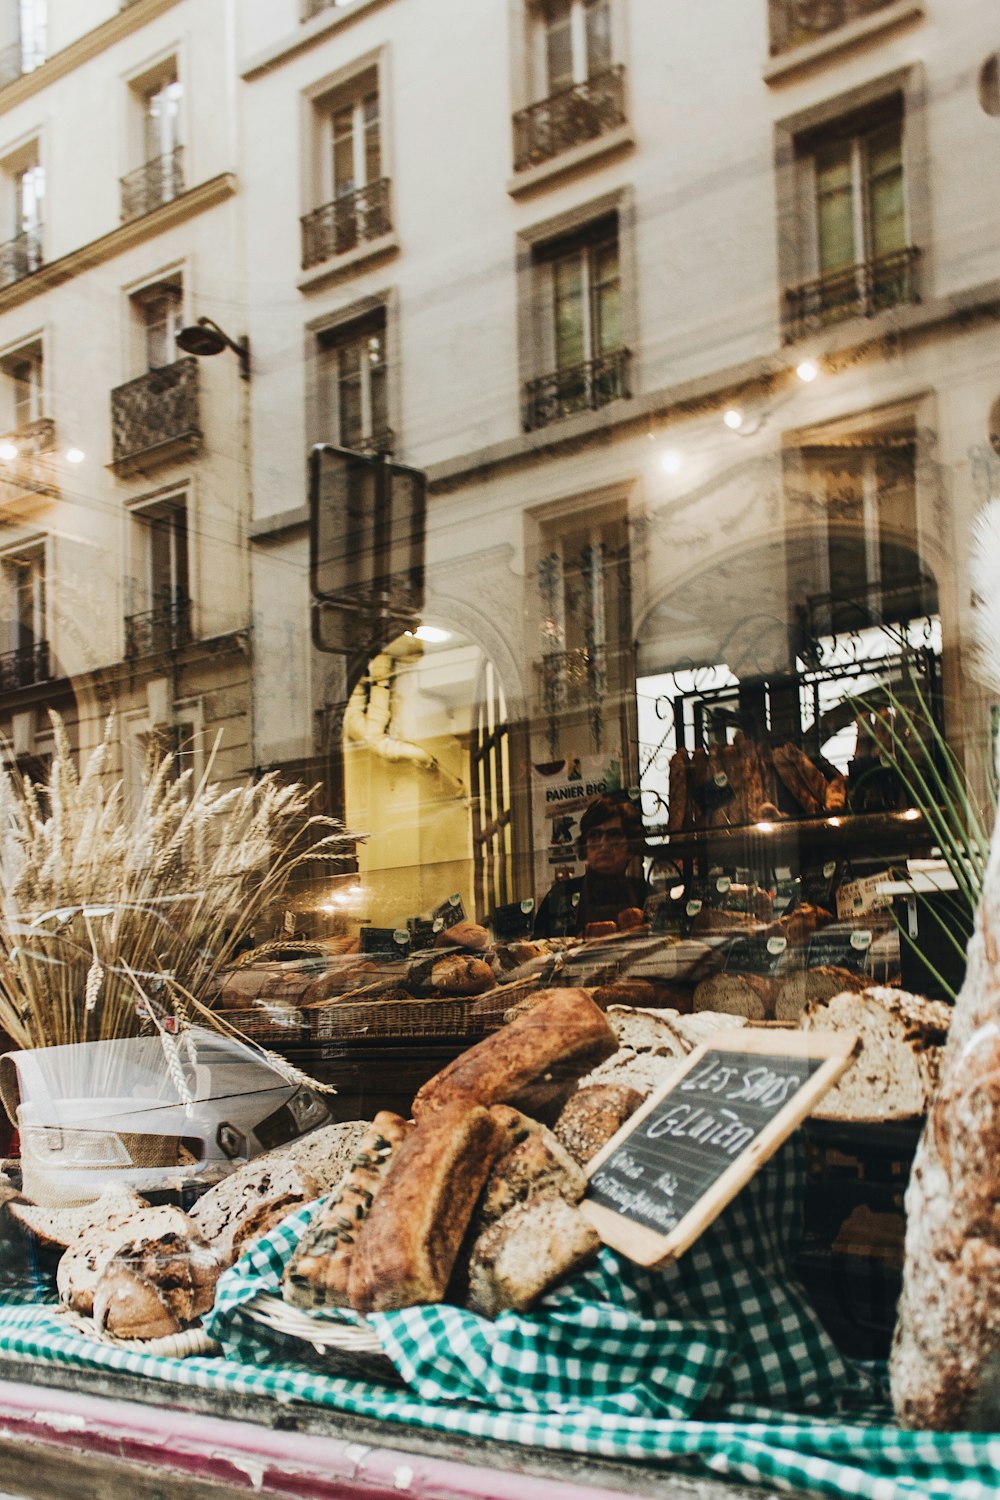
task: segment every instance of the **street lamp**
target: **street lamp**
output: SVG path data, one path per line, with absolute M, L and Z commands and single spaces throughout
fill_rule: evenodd
M 250 377 L 250 359 L 249 338 L 245 335 L 239 341 L 235 341 L 210 318 L 202 316 L 198 319 L 196 324 L 181 329 L 176 336 L 176 344 L 186 353 L 200 357 L 210 357 L 220 354 L 226 349 L 232 350 L 239 357 L 241 377 L 247 381 Z

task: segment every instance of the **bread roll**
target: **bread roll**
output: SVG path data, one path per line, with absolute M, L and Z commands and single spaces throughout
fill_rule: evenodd
M 774 748 L 773 762 L 779 776 L 787 789 L 798 802 L 806 814 L 812 816 L 821 814 L 825 809 L 827 782 L 823 774 L 804 753 L 790 742 Z
M 398 1148 L 384 1183 L 360 1229 L 350 1271 L 349 1304 L 360 1312 L 386 1311 L 422 1303 L 435 1303 L 443 1298 L 480 1191 L 507 1138 L 504 1126 L 486 1110 L 462 1098 L 439 1107 L 430 1117 L 422 1119 Z
M 562 1099 L 578 1077 L 617 1049 L 617 1040 L 604 1015 L 585 989 L 569 988 L 545 991 L 534 1008 L 465 1052 L 422 1086 L 413 1100 L 413 1115 L 418 1122 L 458 1100 L 467 1105 L 509 1103 L 532 1115 Z
M 160 1234 L 140 1227 L 130 1240 L 121 1243 L 98 1279 L 93 1296 L 93 1319 L 100 1330 L 121 1338 L 148 1339 L 171 1335 L 209 1311 L 213 1304 L 216 1283 L 224 1266 L 199 1236 L 187 1230 L 168 1230 Z

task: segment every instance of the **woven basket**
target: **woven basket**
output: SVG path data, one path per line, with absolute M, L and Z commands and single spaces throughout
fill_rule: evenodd
M 365 1040 L 373 1038 L 392 1038 L 445 1037 L 475 1041 L 496 1030 L 502 1025 L 505 1011 L 513 1005 L 523 991 L 521 985 L 508 985 L 474 997 L 398 1001 L 360 1000 L 332 1001 L 305 1011 L 310 1042 Z
M 74 1332 L 92 1341 L 111 1347 L 169 1358 L 183 1358 L 214 1355 L 219 1352 L 219 1345 L 211 1339 L 200 1324 L 196 1324 L 174 1335 L 150 1340 L 120 1339 L 99 1330 L 93 1319 L 63 1308 L 51 1310 Z
M 399 1372 L 385 1353 L 377 1336 L 369 1327 L 335 1322 L 320 1315 L 292 1307 L 279 1298 L 262 1293 L 241 1308 L 241 1312 L 259 1326 L 268 1330 L 275 1351 L 298 1363 L 305 1363 L 326 1373 L 354 1374 L 360 1378 L 402 1384 Z

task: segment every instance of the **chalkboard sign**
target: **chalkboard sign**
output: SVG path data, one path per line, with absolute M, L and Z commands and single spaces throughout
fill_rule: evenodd
M 807 953 L 807 967 L 811 968 L 823 966 L 843 968 L 860 975 L 867 972 L 869 955 L 874 935 L 870 929 L 859 927 L 844 927 L 839 925 L 826 928 L 810 937 Z
M 730 939 L 724 967 L 727 972 L 773 977 L 787 964 L 787 938 L 781 935 L 761 936 L 740 936 Z
M 856 1034 L 742 1029 L 718 1033 L 689 1057 L 681 1074 L 655 1093 L 588 1165 L 588 1190 L 580 1207 L 603 1241 L 641 1265 L 653 1265 L 680 1257 L 841 1076 L 860 1045 Z
M 463 901 L 460 893 L 455 893 L 437 906 L 432 913 L 432 923 L 436 931 L 446 930 L 466 920 L 466 915 Z
M 535 904 L 532 898 L 508 904 L 495 908 L 491 924 L 494 938 L 498 941 L 509 942 L 531 937 L 533 927 Z
M 410 933 L 404 929 L 397 929 L 374 927 L 361 927 L 359 935 L 359 951 L 363 954 L 371 956 L 387 956 L 398 957 L 407 953 L 409 949 Z

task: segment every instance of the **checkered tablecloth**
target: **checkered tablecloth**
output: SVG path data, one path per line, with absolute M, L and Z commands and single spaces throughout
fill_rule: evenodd
M 0 1308 L 0 1351 L 24 1358 L 119 1371 L 205 1389 L 302 1401 L 405 1425 L 612 1459 L 695 1465 L 725 1477 L 825 1495 L 884 1500 L 986 1500 L 1000 1495 L 1000 1437 L 904 1433 L 888 1425 L 883 1392 L 870 1372 L 848 1364 L 836 1350 L 785 1265 L 794 1239 L 801 1179 L 795 1150 L 786 1149 L 759 1175 L 674 1268 L 647 1272 L 605 1249 L 594 1266 L 544 1299 L 529 1318 L 506 1313 L 493 1324 L 453 1307 L 418 1307 L 368 1319 L 406 1385 L 377 1385 L 318 1369 L 313 1351 L 296 1361 L 246 1311 L 256 1295 L 277 1290 L 283 1265 L 317 1205 L 300 1210 L 254 1247 L 223 1279 L 209 1329 L 224 1346 L 224 1357 L 169 1360 L 92 1343 L 66 1329 L 53 1307 L 16 1305 Z M 316 1317 L 352 1320 L 352 1313 L 326 1312 Z

